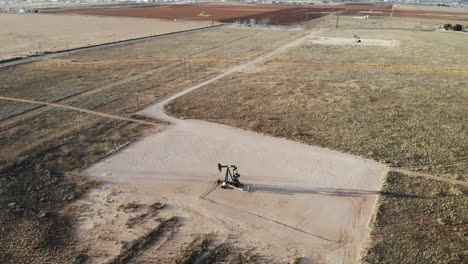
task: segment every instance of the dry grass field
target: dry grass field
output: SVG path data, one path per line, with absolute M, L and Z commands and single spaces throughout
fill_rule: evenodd
M 0 60 L 33 55 L 37 53 L 51 52 L 129 39 L 192 29 L 211 26 L 211 22 L 201 21 L 174 21 L 138 18 L 120 18 L 89 16 L 43 14 L 0 14 L 0 24 L 10 26 L 0 27 Z
M 457 12 L 468 13 L 468 7 L 466 6 L 453 6 L 455 7 L 446 6 L 426 5 L 403 4 L 394 4 L 393 7 L 395 9 L 408 10 L 431 11 L 436 11 L 441 12 L 439 11 L 448 12 Z
M 299 48 L 293 49 L 257 66 L 257 70 L 249 73 L 239 73 L 221 80 L 216 84 L 201 91 L 188 95 L 178 103 L 174 103 L 170 109 L 175 114 L 189 118 L 201 118 L 226 123 L 234 122 L 239 126 L 283 137 L 291 137 L 296 140 L 350 152 L 384 162 L 396 167 L 416 167 L 434 172 L 443 177 L 467 180 L 467 169 L 464 162 L 468 155 L 468 140 L 466 118 L 468 95 L 465 88 L 468 80 L 468 69 L 462 61 L 458 60 L 457 51 L 463 48 L 464 36 L 452 35 L 450 45 L 444 45 L 447 34 L 418 32 L 393 32 L 380 33 L 376 31 L 340 30 L 327 33 L 327 37 L 342 36 L 352 37 L 354 33 L 367 38 L 382 38 L 393 39 L 398 36 L 401 44 L 397 47 L 334 46 L 306 44 Z M 432 41 L 430 48 L 425 43 L 430 37 Z
M 446 23 L 466 25 L 468 24 L 467 20 L 458 20 L 452 16 L 447 16 L 442 19 L 437 19 L 404 17 L 378 16 L 371 16 L 366 20 L 363 14 L 357 14 L 348 16 L 340 15 L 336 19 L 336 16 L 329 16 L 310 23 L 319 27 L 330 28 L 336 28 L 337 24 L 339 29 L 375 29 L 398 30 L 432 31 L 440 28 Z M 463 18 L 468 19 L 468 13 Z
M 139 173 L 132 184 L 144 186 L 137 195 L 145 202 L 127 201 L 135 198 L 116 185 L 111 190 L 93 189 L 90 200 L 82 199 L 96 183 L 78 176 L 81 171 L 148 134 L 167 129 L 167 123 L 141 114 L 143 109 L 188 87 L 192 87 L 302 36 L 304 31 L 226 27 L 169 36 L 133 44 L 69 55 L 0 69 L 0 232 L 0 263 L 84 263 L 94 256 L 77 246 L 76 227 L 84 222 L 91 239 L 84 248 L 102 246 L 92 254 L 115 263 L 128 263 L 132 261 L 175 259 L 178 264 L 197 260 L 210 263 L 228 260 L 233 263 L 272 262 L 273 255 L 251 254 L 256 246 L 267 252 L 274 250 L 271 244 L 231 236 L 230 225 L 242 231 L 244 226 L 239 225 L 244 215 L 223 206 L 227 218 L 219 222 L 196 216 L 194 222 L 185 221 L 182 209 L 177 211 L 180 215 L 154 210 L 152 198 L 167 195 L 169 202 L 180 202 L 185 192 L 189 202 L 202 203 L 186 194 L 198 193 L 191 181 L 171 189 L 155 182 L 135 181 L 155 176 L 153 156 L 138 156 L 128 148 L 113 159 L 114 163 L 135 165 L 148 163 L 148 169 Z M 365 157 L 387 165 L 390 171 L 380 192 L 367 190 L 348 195 L 379 195 L 376 212 L 371 223 L 371 237 L 362 255 L 363 263 L 466 263 L 468 259 L 466 248 L 468 233 L 468 66 L 461 57 L 466 48 L 467 35 L 435 31 L 441 24 L 455 21 L 384 17 L 379 18 L 337 17 L 330 16 L 309 24 L 315 28 L 327 28 L 317 36 L 311 36 L 302 44 L 219 79 L 172 101 L 165 109 L 168 114 L 184 119 L 202 119 Z M 289 207 L 283 193 L 270 200 L 271 207 L 261 199 L 242 207 L 240 211 L 261 209 L 259 214 L 251 212 L 248 218 L 291 216 L 296 224 L 295 211 L 284 214 L 268 208 Z M 166 154 L 173 155 L 175 149 L 166 136 L 181 137 L 176 143 L 183 149 L 190 144 L 197 148 L 184 154 L 205 150 L 204 142 L 179 133 L 161 133 L 162 160 L 171 163 Z M 289 193 L 291 199 L 305 199 L 297 209 L 305 217 L 292 229 L 302 232 L 299 226 L 321 218 L 302 208 L 302 204 L 325 206 L 304 196 Z M 196 235 L 193 230 L 204 229 L 208 225 L 229 237 L 247 244 L 233 246 L 221 237 Z M 290 262 L 322 260 L 307 256 L 303 259 L 294 247 L 275 252 Z M 299 238 L 285 226 L 276 233 L 267 234 L 287 245 Z M 171 238 L 178 229 L 185 229 L 189 236 L 179 236 L 180 245 L 155 243 L 158 237 Z M 344 182 L 352 181 L 352 171 L 331 162 L 326 172 L 336 170 Z M 128 35 L 126 29 L 113 26 L 121 31 L 78 41 L 100 40 Z M 142 236 L 138 227 L 147 219 L 159 224 Z M 226 202 L 221 190 L 213 189 L 203 196 L 215 202 L 217 197 Z M 255 168 L 256 161 L 272 157 L 259 152 L 249 160 Z M 98 238 L 106 231 L 114 230 L 116 241 Z M 220 131 L 209 140 L 231 143 Z M 155 153 L 153 145 L 140 140 L 140 146 L 149 153 Z M 256 191 L 235 193 L 251 202 Z M 270 221 L 255 232 L 261 233 L 278 223 Z M 277 158 L 288 157 L 286 149 L 279 147 Z M 51 47 L 65 41 L 61 37 L 46 43 Z M 305 177 L 329 175 L 319 170 Z M 200 177 L 189 172 L 174 177 Z M 336 179 L 322 176 L 335 188 Z M 363 39 L 362 43 L 353 43 L 355 34 Z M 85 211 L 86 202 L 96 205 L 89 211 Z M 109 257 L 107 249 L 117 251 L 117 255 Z M 106 214 L 109 207 L 115 208 L 115 214 Z M 92 217 L 81 217 L 79 213 L 88 212 Z M 115 232 L 123 226 L 129 233 Z M 100 34 L 108 29 L 104 27 L 95 29 Z M 9 54 L 19 55 L 19 51 L 10 49 Z M 251 156 L 234 151 L 245 159 Z M 186 202 L 183 206 L 195 212 Z M 50 50 L 36 46 L 34 50 Z M 346 249 L 330 249 L 334 253 Z M 29 47 L 22 40 L 23 50 Z M 142 252 L 149 247 L 157 250 Z M 6 47 L 16 46 L 11 41 Z M 121 174 L 135 173 L 123 170 Z
M 60 213 L 64 206 L 77 199 L 89 184 L 77 177 L 79 171 L 96 161 L 118 150 L 139 137 L 148 130 L 161 130 L 163 123 L 136 115 L 138 111 L 166 96 L 190 84 L 198 82 L 206 77 L 219 72 L 224 68 L 262 53 L 294 36 L 288 31 L 263 31 L 236 29 L 219 29 L 168 37 L 104 50 L 93 51 L 0 69 L 0 106 L 2 113 L 0 122 L 2 150 L 0 168 L 0 218 L 2 234 L 0 241 L 0 263 L 26 262 L 31 263 L 53 262 L 70 263 L 74 258 L 78 262 L 82 257 L 75 254 L 70 246 L 73 242 L 70 237 L 73 220 Z M 34 102 L 22 102 L 7 100 L 9 98 L 29 100 Z
M 464 186 L 418 177 L 414 177 L 391 171 L 383 187 L 378 209 L 372 224 L 371 242 L 368 249 L 363 252 L 363 263 L 465 263 L 468 259 L 466 250 L 467 234 L 468 189 Z M 398 193 L 403 196 L 392 196 L 385 193 Z
M 322 35 L 327 38 L 340 37 L 350 38 L 350 45 L 317 45 L 310 42 L 257 65 L 255 69 L 226 77 L 213 84 L 173 101 L 166 109 L 170 114 L 183 118 L 203 119 L 315 145 L 331 148 L 373 159 L 397 168 L 422 172 L 448 179 L 449 183 L 392 173 L 388 177 L 383 191 L 391 190 L 406 197 L 381 195 L 369 249 L 364 254 L 364 260 L 370 263 L 462 263 L 466 261 L 467 209 L 467 190 L 465 186 L 451 184 L 450 180 L 468 181 L 468 89 L 468 66 L 458 55 L 465 49 L 466 35 L 410 30 L 406 30 L 332 29 Z M 369 39 L 398 40 L 399 44 L 394 47 L 380 47 L 352 44 L 354 35 Z

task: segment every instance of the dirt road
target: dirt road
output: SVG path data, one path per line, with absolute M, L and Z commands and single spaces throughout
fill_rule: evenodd
M 174 123 L 175 124 L 181 121 L 169 116 L 163 112 L 163 107 L 171 101 L 188 93 L 212 83 L 233 73 L 241 71 L 255 66 L 256 63 L 276 55 L 302 43 L 316 35 L 317 35 L 324 31 L 323 29 L 305 35 L 294 40 L 284 45 L 274 49 L 251 60 L 240 64 L 240 65 L 233 67 L 218 75 L 200 83 L 196 85 L 189 87 L 178 93 L 173 95 L 150 107 L 144 112 L 147 114 L 156 118 Z
M 118 187 L 134 193 L 141 201 L 162 200 L 171 205 L 172 214 L 182 215 L 185 220 L 178 236 L 171 239 L 171 245 L 179 245 L 195 234 L 212 233 L 245 250 L 277 260 L 286 261 L 300 257 L 313 261 L 329 261 L 333 263 L 355 263 L 369 232 L 368 225 L 386 168 L 375 162 L 325 149 L 306 145 L 291 141 L 257 134 L 225 126 L 197 120 L 178 120 L 168 116 L 161 111 L 165 104 L 182 95 L 225 77 L 234 72 L 243 70 L 303 42 L 319 32 L 312 32 L 272 51 L 228 70 L 221 74 L 170 97 L 146 110 L 147 115 L 174 123 L 167 130 L 145 138 L 86 170 L 83 174 L 105 181 L 115 183 Z M 218 162 L 239 165 L 242 181 L 251 186 L 250 193 L 217 188 L 216 181 L 219 177 L 216 168 Z M 168 261 L 168 254 L 152 254 L 151 260 Z M 126 230 L 115 230 L 122 233 Z

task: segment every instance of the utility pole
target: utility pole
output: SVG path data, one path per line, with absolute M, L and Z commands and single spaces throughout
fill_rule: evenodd
M 310 25 L 309 20 L 309 13 L 307 13 L 309 12 L 305 13 L 305 27 L 306 29 L 309 28 L 309 23 Z
M 139 94 L 137 91 L 135 94 L 136 97 L 137 111 L 140 109 Z
M 32 49 L 33 54 L 35 54 L 34 45 L 33 39 L 31 37 L 31 41 Z
M 192 75 L 191 62 L 191 55 L 189 55 L 188 59 L 189 73 L 190 78 L 191 80 L 192 76 L 191 73 Z
M 81 124 L 82 114 L 80 110 L 78 113 L 77 124 L 78 122 L 78 129 L 81 129 Z

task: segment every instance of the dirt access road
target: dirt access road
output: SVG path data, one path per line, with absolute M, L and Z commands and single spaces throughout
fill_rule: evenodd
M 232 73 L 253 67 L 256 63 L 302 43 L 320 32 L 315 31 L 248 62 L 234 67 L 215 77 L 185 90 L 147 109 L 147 115 L 174 123 L 164 131 L 147 137 L 131 145 L 122 151 L 88 168 L 83 174 L 104 181 L 114 183 L 119 188 L 133 193 L 142 200 L 160 200 L 172 205 L 170 211 L 184 218 L 183 226 L 170 241 L 172 250 L 195 234 L 212 234 L 256 254 L 269 257 L 277 261 L 286 261 L 300 257 L 313 261 L 336 263 L 355 263 L 369 233 L 368 226 L 386 168 L 378 163 L 350 155 L 287 140 L 270 137 L 225 126 L 197 120 L 177 120 L 166 115 L 160 110 L 170 101 L 189 92 L 226 77 Z M 225 190 L 217 187 L 216 180 L 222 176 L 217 174 L 217 162 L 228 164 L 234 164 L 239 167 L 242 181 L 251 186 L 251 192 Z M 170 261 L 170 254 L 165 254 L 163 245 L 159 245 L 156 253 L 151 256 L 151 261 Z M 108 244 L 97 241 L 95 245 L 101 250 Z M 84 233 L 92 228 L 85 223 L 82 227 Z M 128 230 L 115 230 L 120 233 Z M 111 255 L 117 252 L 106 252 Z

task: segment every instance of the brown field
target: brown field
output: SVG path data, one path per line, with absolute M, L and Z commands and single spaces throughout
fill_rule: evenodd
M 63 11 L 56 11 L 59 13 L 71 13 L 91 15 L 110 16 L 137 17 L 168 19 L 201 20 L 211 20 L 229 23 L 234 22 L 238 20 L 242 22 L 247 21 L 251 18 L 258 20 L 269 18 L 274 25 L 292 25 L 303 24 L 306 18 L 309 20 L 321 17 L 331 13 L 348 9 L 353 10 L 373 10 L 386 10 L 392 7 L 387 5 L 328 5 L 321 6 L 317 5 L 312 6 L 282 5 L 260 5 L 238 4 L 209 4 L 179 5 L 172 5 L 152 7 L 123 8 L 101 9 L 90 9 Z
M 88 9 L 80 10 L 56 11 L 60 13 L 73 13 L 91 15 L 129 17 L 134 17 L 155 18 L 173 20 L 171 19 L 194 20 L 213 20 L 217 21 L 237 18 L 245 16 L 252 16 L 264 13 L 285 9 L 285 6 L 273 5 L 262 5 L 210 4 L 199 4 L 195 5 L 164 5 L 152 7 L 115 8 L 109 9 Z M 204 15 L 199 15 L 203 12 Z
M 304 24 L 306 19 L 311 20 L 325 16 L 330 14 L 336 12 L 343 10 L 339 8 L 328 8 L 324 9 L 319 7 L 320 8 L 300 7 L 293 7 L 272 11 L 266 12 L 253 15 L 244 15 L 237 17 L 231 17 L 218 20 L 221 22 L 232 23 L 237 21 L 244 22 L 248 22 L 252 18 L 256 19 L 257 23 L 261 23 L 262 20 L 269 19 L 272 25 L 299 25 Z
M 80 10 L 56 11 L 59 13 L 70 13 L 90 15 L 109 16 L 132 17 L 157 18 L 162 19 L 205 20 L 213 20 L 228 23 L 232 23 L 237 21 L 244 22 L 254 18 L 258 21 L 269 18 L 273 25 L 299 25 L 304 24 L 305 20 L 309 20 L 319 18 L 334 12 L 340 12 L 340 14 L 348 16 L 360 16 L 369 15 L 373 17 L 399 17 L 414 18 L 437 19 L 443 20 L 447 19 L 463 21 L 468 21 L 468 13 L 443 11 L 402 10 L 402 9 L 393 10 L 391 5 L 357 4 L 333 5 L 314 5 L 310 6 L 302 5 L 263 5 L 241 4 L 208 4 L 166 5 L 151 7 L 119 8 L 82 9 Z

